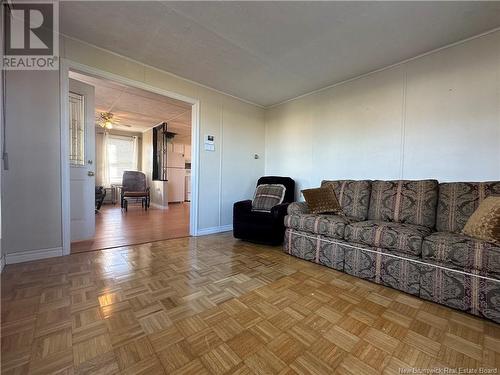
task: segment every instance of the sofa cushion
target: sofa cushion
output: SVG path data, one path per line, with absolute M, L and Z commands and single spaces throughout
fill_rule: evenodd
M 438 196 L 438 182 L 435 180 L 406 180 L 384 181 L 372 181 L 372 191 L 370 201 L 368 216 L 369 220 L 379 220 L 418 225 L 434 229 L 436 217 L 436 208 Z
M 367 219 L 371 188 L 371 181 L 367 180 L 324 180 L 321 184 L 322 187 L 327 186 L 333 186 L 337 198 L 344 214 L 357 220 L 362 221 Z
M 307 214 L 293 214 L 285 216 L 285 227 L 314 234 L 319 234 L 338 239 L 342 239 L 344 235 L 345 226 L 349 223 L 349 219 L 343 216 L 333 215 Z
M 301 191 L 312 214 L 342 214 L 342 210 L 337 199 L 334 189 L 330 186 L 317 188 L 307 189 Z
M 288 205 L 287 211 L 288 215 L 297 214 L 309 214 L 310 212 L 306 202 L 302 201 L 304 202 L 294 202 Z
M 436 232 L 424 239 L 422 247 L 422 259 L 428 260 L 450 266 L 451 268 L 470 269 L 488 273 L 500 275 L 500 246 L 460 234 L 448 232 Z
M 500 195 L 500 181 L 494 181 L 490 182 L 465 182 L 443 183 L 439 184 L 439 195 L 437 211 L 436 229 L 440 232 L 449 232 L 460 233 L 469 218 L 474 212 L 485 198 L 490 195 Z
M 500 246 L 500 196 L 490 196 L 485 198 L 476 211 L 469 218 L 462 232 L 465 235 L 493 243 L 498 246 Z
M 368 221 L 352 223 L 346 226 L 344 237 L 346 241 L 368 245 L 377 248 L 382 248 L 416 256 L 420 255 L 423 238 L 431 234 L 431 230 L 427 227 L 410 224 L 385 222 L 383 221 L 370 220 Z

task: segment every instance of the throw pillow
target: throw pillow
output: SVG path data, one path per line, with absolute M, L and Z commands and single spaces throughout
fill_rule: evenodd
M 273 207 L 282 203 L 284 199 L 286 189 L 284 185 L 280 184 L 263 184 L 257 186 L 252 204 L 252 210 L 255 211 L 270 212 Z
M 485 199 L 482 202 L 479 206 L 469 218 L 464 227 L 462 233 L 469 236 L 499 245 L 500 245 L 500 196 L 490 196 Z
M 337 214 L 343 214 L 342 209 L 335 194 L 334 188 L 330 185 L 327 185 L 323 187 L 303 190 L 302 189 L 302 193 L 305 199 L 311 213 L 316 214 L 324 213 Z

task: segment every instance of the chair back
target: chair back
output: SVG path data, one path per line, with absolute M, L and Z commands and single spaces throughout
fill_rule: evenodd
M 122 188 L 124 192 L 143 192 L 147 190 L 146 174 L 136 171 L 124 171 L 122 179 Z
M 295 201 L 295 182 L 292 178 L 288 177 L 274 176 L 266 176 L 259 178 L 256 186 L 263 184 L 280 184 L 284 185 L 286 189 L 284 198 L 283 203 L 290 203 Z

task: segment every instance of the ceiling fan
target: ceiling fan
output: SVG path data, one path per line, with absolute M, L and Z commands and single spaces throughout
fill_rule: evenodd
M 133 126 L 126 124 L 120 124 L 120 120 L 118 119 L 114 119 L 114 114 L 111 112 L 100 112 L 98 116 L 97 117 L 97 124 L 101 127 L 105 129 L 111 129 L 116 126 L 117 127 L 127 127 L 131 128 Z

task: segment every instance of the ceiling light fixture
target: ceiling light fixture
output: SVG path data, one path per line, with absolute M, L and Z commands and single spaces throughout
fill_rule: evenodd
M 108 130 L 113 128 L 113 124 L 112 120 L 114 115 L 110 112 L 101 112 L 99 116 L 98 121 L 99 126 L 105 129 L 109 129 Z

